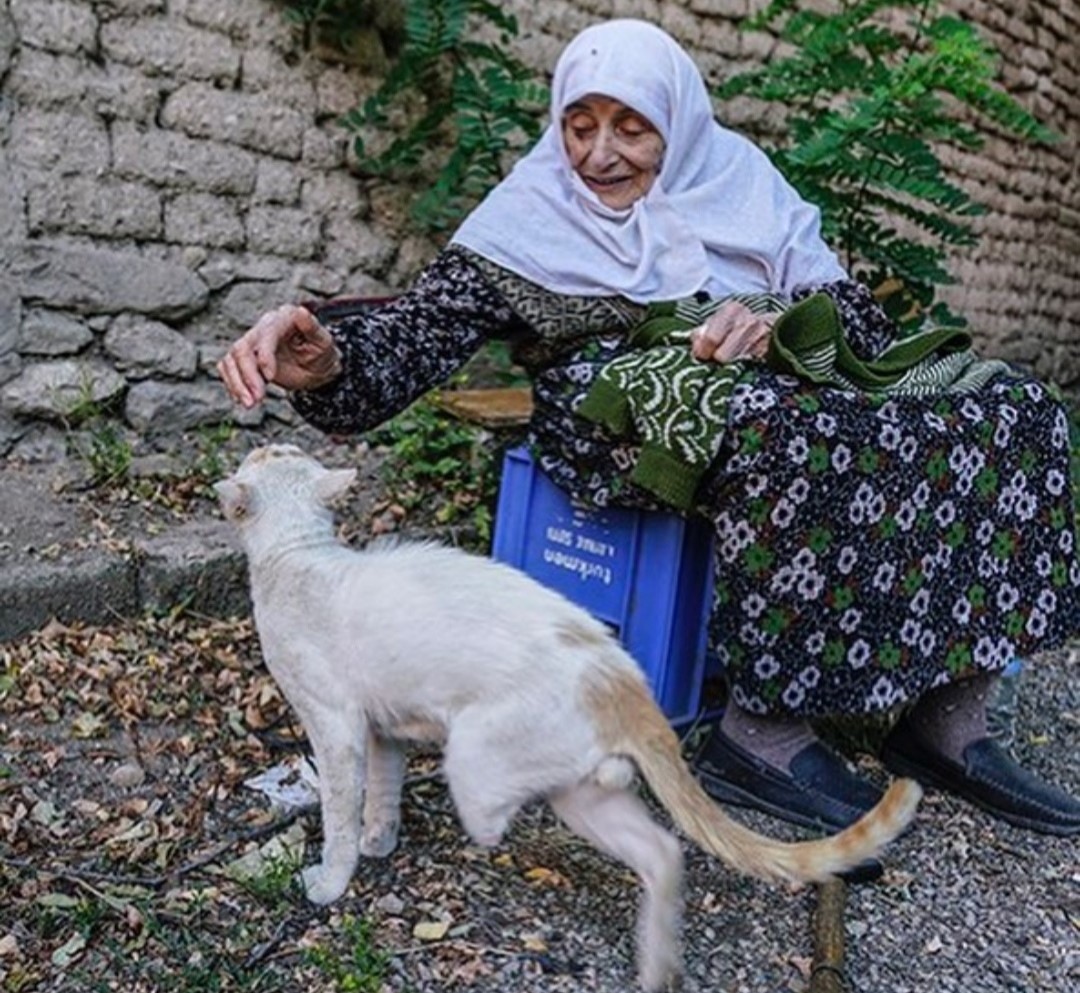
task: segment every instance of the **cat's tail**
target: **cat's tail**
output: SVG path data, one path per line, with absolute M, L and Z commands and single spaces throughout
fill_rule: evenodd
M 604 748 L 633 759 L 651 790 L 679 826 L 696 844 L 740 871 L 772 881 L 817 882 L 846 871 L 875 856 L 910 823 L 923 791 L 913 779 L 894 780 L 880 802 L 857 822 L 837 834 L 822 839 L 790 843 L 766 837 L 732 819 L 703 790 L 681 757 L 679 741 L 638 674 L 621 669 L 590 683 L 586 693 L 586 704 L 594 717 Z

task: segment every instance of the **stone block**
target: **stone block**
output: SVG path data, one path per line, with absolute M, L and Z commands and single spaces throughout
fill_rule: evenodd
M 326 247 L 324 260 L 327 265 L 345 271 L 360 269 L 375 279 L 384 278 L 398 251 L 398 245 L 379 229 L 359 220 L 335 215 L 326 221 Z
M 205 30 L 163 17 L 122 18 L 108 22 L 101 28 L 101 46 L 106 57 L 126 65 L 137 66 L 146 74 L 175 76 L 188 80 L 208 80 L 228 83 L 239 77 L 240 55 L 229 39 L 217 32 Z
M 93 332 L 84 321 L 56 311 L 35 309 L 29 312 L 23 319 L 18 338 L 18 350 L 24 355 L 56 357 L 77 354 L 93 342 L 95 337 Z
M 229 326 L 241 332 L 252 326 L 266 311 L 285 303 L 295 302 L 295 294 L 285 276 L 279 282 L 247 281 L 237 282 L 226 291 L 220 302 L 222 326 Z
M 135 315 L 120 315 L 113 322 L 103 341 L 105 351 L 113 360 L 117 368 L 130 379 L 141 379 L 153 376 L 187 379 L 194 378 L 198 363 L 198 348 L 177 331 L 165 324 Z
M 54 618 L 63 623 L 103 623 L 111 618 L 135 615 L 138 605 L 135 563 L 119 554 L 100 552 L 91 559 L 56 563 L 15 563 L 0 571 L 0 641 L 11 640 L 41 627 Z
M 114 180 L 101 180 L 90 176 L 80 175 L 71 177 L 65 183 L 43 182 L 32 186 L 27 193 L 28 231 L 33 234 L 62 232 L 66 234 L 99 236 L 109 238 L 157 239 L 162 233 L 162 210 L 160 194 L 143 184 Z
M 303 174 L 295 165 L 277 160 L 264 158 L 258 162 L 256 183 L 253 199 L 255 203 L 265 204 L 270 203 L 289 206 L 295 205 L 299 202 Z
M 750 9 L 750 0 L 690 0 L 688 6 L 691 11 L 709 18 L 720 18 L 735 21 L 748 16 Z
M 98 23 L 92 5 L 61 0 L 14 0 L 10 8 L 18 33 L 21 45 L 60 53 L 96 52 Z
M 340 128 L 329 129 L 313 126 L 304 131 L 302 139 L 302 159 L 306 165 L 321 169 L 336 169 L 342 167 L 347 161 L 353 137 Z
M 202 193 L 179 194 L 165 205 L 165 235 L 167 240 L 174 243 L 205 246 L 215 248 L 238 248 L 244 246 L 245 236 L 244 226 L 236 206 L 229 199 Z
M 175 0 L 170 6 L 175 14 L 181 16 L 190 23 L 215 30 L 249 43 L 274 44 L 278 47 L 288 47 L 296 41 L 294 31 L 279 12 L 267 8 L 264 0 L 231 0 L 227 4 L 217 0 Z
M 300 259 L 313 257 L 321 242 L 321 234 L 318 220 L 305 211 L 285 208 L 267 207 L 254 207 L 247 213 L 247 244 L 251 250 Z
M 358 218 L 364 214 L 367 206 L 360 180 L 349 172 L 337 171 L 313 174 L 304 181 L 302 203 L 305 210 L 329 216 L 337 216 L 349 218 Z
M 136 252 L 33 242 L 21 247 L 11 263 L 12 273 L 19 284 L 24 301 L 46 303 L 53 308 L 71 310 L 81 314 L 105 314 L 131 311 L 167 319 L 187 317 L 205 307 L 208 295 L 206 284 L 188 269 L 170 262 L 147 258 Z
M 195 140 L 177 132 L 154 128 L 140 128 L 124 121 L 114 126 L 112 132 L 113 163 L 115 172 L 122 177 L 143 179 L 162 186 L 181 189 L 197 189 L 215 193 L 247 195 L 255 189 L 260 161 L 250 152 L 215 141 Z
M 28 365 L 20 375 L 0 389 L 0 405 L 17 416 L 58 421 L 65 421 L 87 405 L 104 405 L 118 397 L 126 387 L 126 380 L 109 366 L 97 360 L 62 359 Z
M 306 116 L 263 95 L 223 91 L 198 83 L 190 83 L 182 86 L 167 98 L 161 116 L 166 127 L 178 129 L 193 137 L 209 138 L 234 144 L 293 160 L 300 157 L 303 135 L 308 123 Z
M 232 527 L 224 521 L 190 521 L 169 529 L 165 535 L 135 542 L 139 556 L 138 593 L 141 610 L 164 612 L 181 607 L 214 617 L 241 616 L 250 613 L 246 560 L 234 537 Z
M 283 53 L 271 48 L 259 47 L 246 50 L 242 59 L 244 88 L 250 92 L 263 94 L 275 101 L 282 102 L 308 117 L 313 118 L 317 112 L 318 104 L 314 81 L 303 72 L 304 66 L 296 66 L 286 61 Z
M 16 115 L 12 123 L 9 153 L 12 163 L 27 169 L 48 170 L 53 180 L 59 175 L 85 174 L 100 175 L 107 171 L 110 163 L 110 151 L 108 131 L 102 121 L 91 113 L 68 112 L 31 112 Z
M 95 117 L 149 121 L 153 119 L 159 102 L 158 89 L 154 82 L 135 70 L 113 63 L 100 64 L 79 57 L 23 48 L 8 80 L 8 91 L 25 106 L 40 110 L 67 111 L 78 109 Z
M 135 384 L 128 390 L 125 406 L 125 415 L 128 423 L 143 436 L 155 436 L 170 435 L 208 425 L 230 421 L 232 416 L 232 404 L 223 386 L 217 382 L 201 381 L 186 383 L 169 383 L 147 380 Z

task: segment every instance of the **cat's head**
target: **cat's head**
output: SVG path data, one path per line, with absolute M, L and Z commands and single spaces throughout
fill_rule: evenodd
M 224 517 L 239 526 L 251 520 L 273 507 L 288 507 L 295 511 L 298 506 L 325 509 L 355 481 L 356 469 L 328 469 L 295 445 L 275 444 L 258 448 L 249 453 L 234 474 L 214 484 L 215 489 Z

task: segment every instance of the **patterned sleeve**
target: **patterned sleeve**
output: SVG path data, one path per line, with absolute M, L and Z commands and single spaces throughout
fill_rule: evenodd
M 379 308 L 327 324 L 342 354 L 343 372 L 334 382 L 316 390 L 295 392 L 290 399 L 303 418 L 327 433 L 350 434 L 368 430 L 399 412 L 420 396 L 441 383 L 465 363 L 486 339 L 509 335 L 521 323 L 503 298 L 458 249 L 450 248 L 428 265 L 407 292 Z
M 868 287 L 854 280 L 846 279 L 798 290 L 793 296 L 797 300 L 817 292 L 824 292 L 832 298 L 839 312 L 846 339 L 858 357 L 865 360 L 878 356 L 898 335 L 898 328 L 876 301 Z

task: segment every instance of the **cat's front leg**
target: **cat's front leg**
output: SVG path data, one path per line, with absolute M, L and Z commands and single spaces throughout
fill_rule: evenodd
M 303 870 L 301 875 L 306 895 L 313 903 L 326 904 L 339 898 L 348 886 L 358 861 L 360 846 L 360 801 L 364 763 L 365 728 L 362 721 L 351 721 L 349 715 L 322 712 L 317 720 L 305 722 L 314 752 L 318 775 L 323 830 L 322 861 Z
M 397 844 L 400 824 L 401 794 L 405 768 L 405 752 L 400 743 L 380 736 L 369 727 L 366 744 L 366 768 L 362 834 L 360 844 L 360 852 L 367 857 L 385 857 L 393 851 Z

